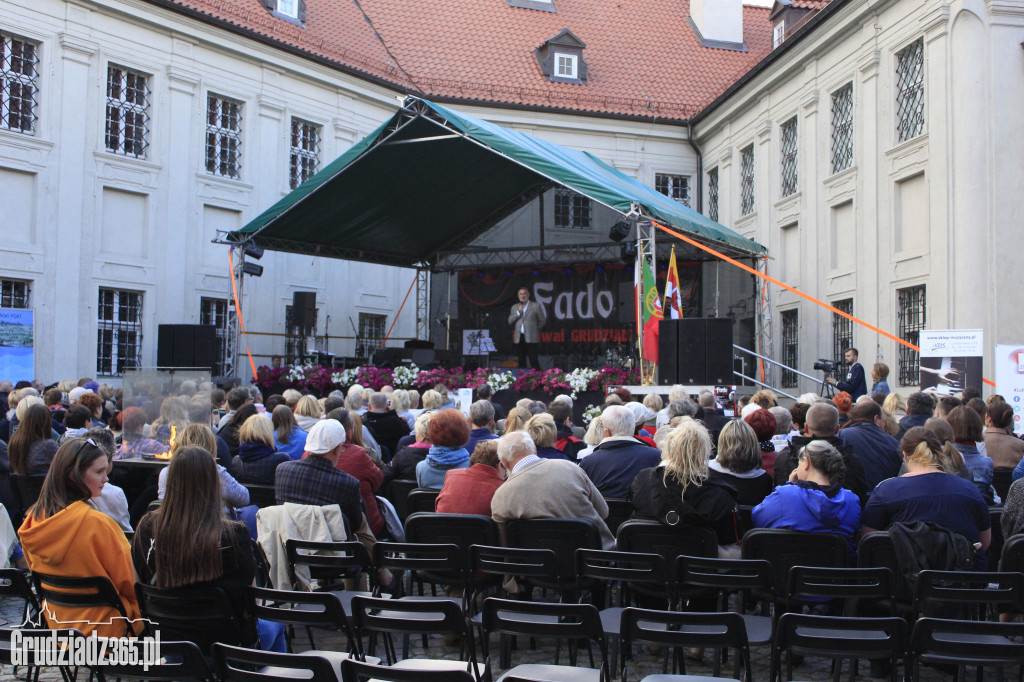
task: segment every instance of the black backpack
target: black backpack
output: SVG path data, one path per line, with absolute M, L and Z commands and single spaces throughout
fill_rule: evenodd
M 976 556 L 974 547 L 964 536 L 932 522 L 917 521 L 910 523 L 893 523 L 889 530 L 889 535 L 893 545 L 899 573 L 913 589 L 918 575 L 923 570 L 968 571 L 976 569 Z

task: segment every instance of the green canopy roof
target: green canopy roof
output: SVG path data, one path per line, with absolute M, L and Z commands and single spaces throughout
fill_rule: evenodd
M 552 186 L 565 186 L 625 215 L 636 204 L 644 217 L 660 221 L 699 240 L 738 255 L 764 254 L 767 249 L 631 178 L 587 152 L 577 151 L 496 125 L 411 96 L 396 115 L 244 227 L 227 238 L 234 243 L 250 239 L 269 249 L 410 267 L 434 263 L 441 252 L 456 250 Z

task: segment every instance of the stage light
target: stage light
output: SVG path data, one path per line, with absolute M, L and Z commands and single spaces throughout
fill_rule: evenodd
M 261 259 L 264 254 L 264 249 L 250 241 L 245 243 L 243 248 L 245 256 L 257 260 Z
M 632 227 L 631 224 L 623 220 L 617 222 L 610 228 L 609 235 L 609 239 L 616 242 L 620 242 L 629 236 Z
M 249 262 L 242 263 L 241 273 L 255 277 L 261 277 L 264 269 L 263 266 Z
M 621 258 L 624 262 L 631 263 L 635 261 L 637 254 L 637 245 L 633 242 L 627 242 L 620 245 L 621 254 Z

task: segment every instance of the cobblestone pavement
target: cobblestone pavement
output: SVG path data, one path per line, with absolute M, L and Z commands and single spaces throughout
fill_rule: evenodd
M 410 658 L 423 657 L 457 659 L 461 653 L 458 645 L 446 645 L 441 636 L 431 636 L 425 649 L 419 636 L 411 639 Z M 512 652 L 512 665 L 527 663 L 554 663 L 555 647 L 552 642 L 538 641 L 535 649 L 526 641 L 520 641 L 518 648 Z M 662 672 L 664 657 L 641 649 L 627 667 L 630 682 L 638 681 L 646 675 Z M 794 667 L 794 679 L 813 681 L 831 679 L 829 661 L 809 659 L 802 664 Z M 770 654 L 768 647 L 754 647 L 751 651 L 753 678 L 755 682 L 763 682 L 769 679 Z M 20 600 L 0 599 L 0 620 L 8 622 L 20 622 L 22 605 Z M 314 631 L 318 648 L 344 650 L 344 640 L 339 634 L 322 631 Z M 706 652 L 702 663 L 687 662 L 687 673 L 691 675 L 711 676 L 710 652 Z M 951 679 L 952 677 L 927 668 L 922 671 L 921 682 Z M 0 682 L 26 678 L 24 670 L 19 670 L 19 678 L 14 677 L 11 666 L 1 666 L 0 671 Z M 39 679 L 49 682 L 58 682 L 61 678 L 56 669 L 45 669 Z M 304 633 L 295 637 L 294 647 L 297 652 L 311 648 Z M 497 638 L 493 638 L 491 648 L 496 679 L 501 670 L 497 666 Z M 870 677 L 867 662 L 862 662 L 857 680 L 883 679 Z M 720 674 L 725 677 L 731 676 L 731 662 L 723 666 Z M 587 665 L 586 653 L 581 651 L 579 665 Z M 561 652 L 561 663 L 567 664 L 566 651 L 563 645 Z M 612 679 L 619 680 L 619 670 L 614 670 Z M 401 641 L 396 639 L 396 646 L 401 654 Z M 848 679 L 844 669 L 843 680 Z

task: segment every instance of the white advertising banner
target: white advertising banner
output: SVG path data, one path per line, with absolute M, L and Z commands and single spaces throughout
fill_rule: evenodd
M 942 395 L 954 395 L 969 387 L 973 387 L 981 391 L 983 382 L 983 363 L 984 347 L 982 330 L 923 330 L 919 333 L 921 390 Z
M 1002 396 L 1013 409 L 1014 430 L 1018 435 L 1024 433 L 1024 376 L 1024 345 L 1012 345 L 996 344 L 995 349 L 995 359 L 996 387 L 995 392 Z

